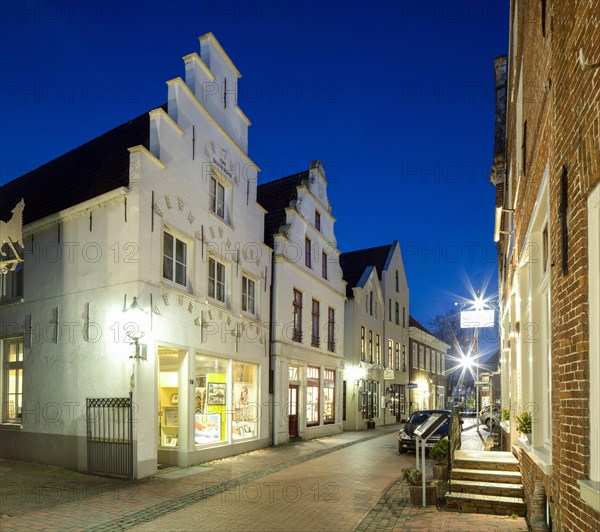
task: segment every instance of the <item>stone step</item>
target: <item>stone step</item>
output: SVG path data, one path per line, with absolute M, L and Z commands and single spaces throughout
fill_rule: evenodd
M 465 480 L 453 480 L 450 485 L 451 493 L 470 493 L 486 495 L 493 495 L 509 497 L 523 497 L 523 484 L 518 484 L 495 482 L 484 482 Z
M 519 497 L 505 497 L 494 495 L 483 495 L 468 493 L 448 493 L 446 496 L 446 507 L 448 510 L 459 511 L 467 513 L 480 513 L 500 515 L 514 515 L 525 516 L 526 512 L 526 505 L 523 499 Z
M 454 468 L 471 469 L 500 470 L 511 471 L 519 471 L 519 466 L 518 460 L 509 452 L 484 451 L 470 451 L 456 450 L 454 458 Z
M 451 474 L 452 482 L 459 480 L 467 480 L 488 483 L 495 483 L 522 484 L 522 478 L 520 472 L 516 471 L 491 470 L 473 469 L 465 469 L 454 467 Z

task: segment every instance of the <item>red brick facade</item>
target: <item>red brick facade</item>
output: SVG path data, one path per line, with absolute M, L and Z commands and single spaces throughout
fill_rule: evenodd
M 499 292 L 504 314 L 510 314 L 511 296 L 519 292 L 517 277 L 527 251 L 541 253 L 539 248 L 527 250 L 534 211 L 546 208 L 539 204 L 540 187 L 546 174 L 549 197 L 548 226 L 549 237 L 551 386 L 551 474 L 546 476 L 531 458 L 536 453 L 520 451 L 526 495 L 531 502 L 536 478 L 542 480 L 552 516 L 552 526 L 557 530 L 600 530 L 600 514 L 581 498 L 579 481 L 590 479 L 590 382 L 600 385 L 600 375 L 590 375 L 589 356 L 600 356 L 589 351 L 589 329 L 588 300 L 588 198 L 600 180 L 600 0 L 511 0 L 511 27 L 506 98 L 506 137 L 505 158 L 496 153 L 492 179 L 497 188 L 497 204 L 506 210 L 500 217 L 499 266 Z M 510 335 L 516 319 L 507 317 L 503 333 L 503 351 L 510 354 L 517 334 Z M 516 395 L 526 394 L 527 382 L 516 385 Z M 543 319 L 534 316 L 533 325 L 537 326 Z M 511 378 L 520 378 L 520 368 Z

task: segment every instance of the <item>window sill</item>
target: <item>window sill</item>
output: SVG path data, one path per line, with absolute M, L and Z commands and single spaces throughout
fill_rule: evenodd
M 552 475 L 552 459 L 551 452 L 544 448 L 539 447 L 535 448 L 529 443 L 525 437 L 521 436 L 518 441 L 519 446 L 530 458 L 535 464 L 545 475 L 550 476 Z
M 18 430 L 22 430 L 22 424 L 18 423 L 15 423 L 4 422 L 0 423 L 0 430 L 12 430 L 16 431 Z
M 209 211 L 210 215 L 215 219 L 222 223 L 228 227 L 233 230 L 234 228 L 233 224 L 220 216 L 214 212 L 210 210 Z
M 8 300 L 0 300 L 0 306 L 7 306 L 15 304 L 19 304 L 24 302 L 24 298 L 22 297 L 18 297 L 20 298 L 16 298 Z
M 596 482 L 589 480 L 577 480 L 580 488 L 580 498 L 589 506 L 597 512 L 600 512 L 600 482 Z

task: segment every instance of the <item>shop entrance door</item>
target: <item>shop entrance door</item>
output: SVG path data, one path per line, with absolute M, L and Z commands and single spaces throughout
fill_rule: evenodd
M 299 386 L 294 384 L 289 384 L 288 401 L 288 412 L 289 430 L 289 434 L 290 438 L 294 437 L 298 437 L 298 398 Z

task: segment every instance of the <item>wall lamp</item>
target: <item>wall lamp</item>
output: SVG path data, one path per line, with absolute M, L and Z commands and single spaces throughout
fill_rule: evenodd
M 501 206 L 496 207 L 495 215 L 494 238 L 494 242 L 498 242 L 500 238 L 500 234 L 512 234 L 508 231 L 504 231 L 499 228 L 501 227 L 502 215 L 504 213 L 514 213 L 514 209 L 506 209 Z
M 125 294 L 123 312 L 127 314 L 126 318 L 129 320 L 124 324 L 125 334 L 125 342 L 131 344 L 135 345 L 135 354 L 128 357 L 143 360 L 147 360 L 147 345 L 139 342 L 145 336 L 144 326 L 147 316 L 147 312 L 141 306 L 137 300 L 137 297 L 134 296 L 131 305 L 127 308 L 127 297 Z

